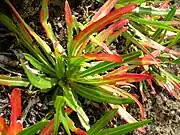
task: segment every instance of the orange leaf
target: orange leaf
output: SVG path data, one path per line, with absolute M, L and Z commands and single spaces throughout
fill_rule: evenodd
M 122 62 L 122 58 L 118 55 L 108 54 L 102 53 L 98 53 L 100 54 L 86 54 L 85 57 L 89 59 L 101 60 L 113 62 Z
M 11 121 L 11 125 L 12 124 L 16 123 L 18 117 L 22 115 L 21 109 L 22 111 L 21 104 L 21 90 L 18 88 L 14 88 L 12 92 L 10 97 L 10 101 L 12 112 L 11 119 L 10 117 Z
M 74 132 L 78 135 L 89 135 L 87 133 L 79 128 L 76 128 L 78 129 L 72 132 Z
M 104 80 L 107 80 L 113 84 L 117 82 L 139 82 L 143 80 L 150 79 L 154 78 L 153 77 L 153 75 L 143 74 L 129 73 L 122 73 L 118 75 L 115 75 L 104 77 Z
M 73 25 L 73 19 L 72 15 L 68 1 L 66 0 L 65 5 L 65 18 L 66 24 L 68 27 L 72 27 Z
M 22 111 L 21 102 L 21 90 L 18 88 L 14 88 L 11 94 L 10 99 L 10 103 L 12 111 L 11 117 L 10 118 L 11 122 L 9 131 L 10 135 L 18 135 L 16 134 L 22 130 L 22 124 L 19 122 L 17 122 L 18 116 L 19 118 L 22 114 L 21 109 Z
M 46 127 L 41 131 L 40 135 L 51 135 L 51 134 L 53 131 L 54 119 L 52 119 Z
M 117 0 L 108 0 L 98 11 L 97 13 L 96 11 L 96 13 L 93 17 L 91 21 L 92 22 L 94 22 L 100 19 L 108 14 L 115 5 L 117 2 Z
M 65 109 L 65 111 L 68 115 L 72 113 L 74 111 L 70 108 L 66 108 L 68 109 Z
M 9 128 L 2 117 L 0 115 L 0 132 L 2 135 L 6 135 L 8 132 L 8 128 Z

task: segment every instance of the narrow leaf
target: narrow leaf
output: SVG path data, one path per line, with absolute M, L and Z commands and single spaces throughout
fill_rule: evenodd
M 151 79 L 154 77 L 147 74 L 143 74 L 129 73 L 122 73 L 118 75 L 107 76 L 109 77 L 104 77 L 104 81 L 108 81 L 106 82 L 111 83 L 113 84 L 117 82 L 139 82 L 143 80 L 150 79 Z
M 96 37 L 98 40 L 102 42 L 108 38 L 111 34 L 117 30 L 118 30 L 124 26 L 125 24 L 126 26 L 129 21 L 128 19 L 123 18 L 121 19 L 116 22 L 112 24 L 106 29 L 100 32 Z
M 108 54 L 102 53 L 98 53 L 100 54 L 85 54 L 85 57 L 89 59 L 101 60 L 105 61 L 116 62 L 122 62 L 122 58 L 118 55 Z
M 22 131 L 17 135 L 35 135 L 38 131 L 42 129 L 47 125 L 48 125 L 49 121 L 48 120 L 45 120 L 41 121 L 27 128 L 23 129 L 23 131 Z
M 71 52 L 72 56 L 76 56 L 76 54 L 78 51 L 78 49 L 81 44 L 82 43 L 92 34 L 95 32 L 96 32 L 102 29 L 107 25 L 111 23 L 115 20 L 119 18 L 121 16 L 129 12 L 130 12 L 138 6 L 135 4 L 130 4 L 130 5 L 120 8 L 111 12 L 106 16 L 93 23 L 87 27 L 76 36 L 72 43 L 73 47 L 73 51 Z
M 49 135 L 53 132 L 53 128 L 54 120 L 53 118 L 52 120 L 50 120 L 49 124 L 41 131 L 40 135 Z
M 2 135 L 6 135 L 8 133 L 9 127 L 8 126 L 2 117 L 0 115 L 0 132 Z
M 65 3 L 65 18 L 67 30 L 68 38 L 68 42 L 67 46 L 68 52 L 70 52 L 72 48 L 71 45 L 71 43 L 73 39 L 73 33 L 74 21 L 71 11 L 68 1 L 66 0 Z
M 131 94 L 119 88 L 112 85 L 113 86 L 105 85 L 100 86 L 104 89 L 113 93 L 118 93 L 116 94 L 121 95 L 125 97 L 129 97 L 136 102 L 137 105 L 139 106 L 141 114 L 141 119 L 143 119 L 141 120 L 146 119 L 145 112 L 143 105 L 139 102 L 137 98 Z
M 113 108 L 118 108 L 118 112 L 117 112 L 119 116 L 127 122 L 130 123 L 134 123 L 138 121 L 130 115 L 124 108 L 119 105 L 115 105 L 111 104 L 109 105 Z M 142 128 L 138 128 L 137 130 L 143 133 L 146 133 L 146 130 L 145 129 L 141 127 Z
M 176 7 L 174 6 L 169 12 L 165 18 L 165 21 L 170 21 L 172 19 L 176 12 Z M 154 40 L 157 39 L 158 36 L 162 33 L 163 29 L 158 28 L 152 36 L 153 41 Z
M 68 123 L 68 117 L 64 110 L 65 100 L 65 98 L 60 96 L 57 96 L 55 102 L 54 106 L 56 110 L 56 113 L 54 119 L 54 130 L 53 134 L 56 135 L 58 134 L 58 131 L 60 123 L 62 122 L 63 125 L 68 135 L 69 135 L 71 134 L 69 130 Z
M 120 66 L 125 63 L 127 63 L 136 58 L 140 56 L 141 54 L 141 52 L 140 51 L 134 52 L 133 52 L 123 56 L 122 54 L 121 56 L 123 59 L 124 60 L 120 63 L 108 62 L 104 61 L 106 62 L 102 62 L 92 67 L 91 67 L 84 71 L 79 74 L 80 77 L 84 77 L 89 75 L 93 75 L 96 74 L 101 73 L 114 68 Z
M 164 22 L 156 21 L 152 21 L 145 19 L 134 17 L 130 17 L 132 20 L 136 22 L 145 24 L 154 26 L 162 29 L 176 32 L 180 32 L 180 30 L 177 29 L 169 25 Z
M 88 135 L 94 135 L 94 134 L 99 132 L 103 127 L 107 125 L 109 121 L 113 119 L 117 112 L 117 109 L 113 109 L 107 112 L 106 113 L 103 117 L 102 116 L 100 120 L 99 120 L 93 125 L 92 126 L 88 131 Z
M 89 121 L 89 120 L 86 114 L 83 109 L 78 103 L 78 101 L 75 97 L 70 87 L 63 85 L 65 84 L 60 83 L 60 86 L 63 88 L 64 92 L 64 97 L 68 106 L 72 108 L 75 112 L 77 112 L 79 119 L 83 127 L 87 130 L 90 128 Z
M 118 0 L 108 0 L 95 14 L 91 20 L 90 23 L 93 22 L 94 22 L 100 19 L 108 14 L 115 5 L 116 4 Z
M 72 132 L 74 132 L 78 135 L 88 135 L 86 132 L 79 128 L 78 128 L 74 131 Z
M 30 83 L 27 79 L 18 77 L 11 77 L 3 75 L 0 75 L 0 85 L 11 86 L 20 86 L 27 87 L 31 84 Z
M 38 88 L 43 89 L 51 88 L 57 84 L 58 80 L 55 78 L 50 78 L 42 76 L 38 76 L 33 73 L 32 72 L 28 70 L 24 63 L 21 61 L 22 66 L 24 70 L 27 75 L 29 80 L 32 84 L 33 85 Z
M 72 88 L 80 95 L 88 99 L 98 102 L 102 102 L 116 104 L 127 104 L 132 102 L 132 99 L 128 98 L 122 98 L 115 96 L 112 95 L 108 93 L 103 89 L 99 87 L 95 86 L 83 85 L 77 83 L 73 83 L 75 84 L 72 84 Z
M 180 56 L 180 52 L 175 51 L 171 49 L 165 47 L 157 43 L 152 41 L 152 43 L 148 42 L 150 43 L 146 42 L 144 44 L 145 47 L 153 48 L 158 50 L 162 50 L 162 51 L 170 53 L 175 55 Z
M 150 120 L 144 120 L 139 122 L 127 124 L 121 125 L 115 128 L 109 129 L 107 129 L 99 133 L 95 134 L 96 135 L 118 135 L 116 134 L 121 135 L 122 135 L 131 131 L 139 127 L 141 127 L 146 124 L 150 123 L 152 120 L 148 119 Z
M 34 67 L 41 71 L 50 75 L 54 77 L 56 77 L 55 74 L 55 72 L 53 71 L 48 67 L 42 63 L 41 63 L 31 55 L 26 53 L 24 53 L 25 59 L 29 61 Z
M 26 24 L 24 20 L 23 20 L 19 14 L 10 2 L 9 0 L 5 2 L 7 2 L 7 3 L 10 7 L 14 13 L 17 18 L 30 35 L 34 37 L 34 39 L 38 42 L 40 46 L 43 50 L 45 53 L 47 57 L 52 63 L 53 65 L 54 63 L 54 61 L 51 56 L 52 52 L 50 47 L 47 45 L 45 41 L 41 39 L 41 37 L 36 34 L 29 25 Z
M 12 125 L 16 124 L 17 118 L 21 116 L 22 114 L 21 110 L 22 112 L 21 102 L 21 90 L 18 88 L 14 88 L 11 94 L 10 99 L 10 101 L 12 112 L 10 120 L 11 118 L 11 125 Z
M 49 37 L 53 44 L 56 40 L 56 38 L 53 32 L 52 27 L 50 23 L 48 23 L 49 13 L 48 8 L 48 4 L 49 0 L 42 0 L 42 7 L 40 11 L 40 21 L 46 32 L 48 39 Z

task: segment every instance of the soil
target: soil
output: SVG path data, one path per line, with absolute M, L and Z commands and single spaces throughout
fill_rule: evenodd
M 145 108 L 147 118 L 153 119 L 152 123 L 146 126 L 147 131 L 146 135 L 178 135 L 180 132 L 180 102 L 167 95 L 167 93 L 159 89 L 158 94 L 154 95 L 147 91 L 145 93 L 147 97 L 147 101 L 143 104 Z M 52 101 L 51 92 L 44 94 L 40 93 L 38 90 L 34 89 L 31 90 L 22 88 L 23 117 L 22 116 L 23 126 L 26 127 L 32 125 L 40 120 L 45 117 L 46 114 L 53 106 L 50 101 Z M 0 24 L 0 65 L 0 74 L 11 75 L 17 73 L 24 74 L 21 68 L 19 67 L 18 58 L 19 57 L 16 52 L 22 49 L 16 44 L 13 34 L 6 29 Z M 14 3 L 19 12 L 22 14 L 26 22 L 30 24 L 36 32 L 42 36 L 42 38 L 46 40 L 44 33 L 41 26 L 39 22 L 39 11 L 40 7 L 39 4 L 40 0 L 22 0 L 22 3 Z M 53 26 L 54 31 L 56 36 L 62 45 L 65 46 L 66 44 L 66 37 L 63 6 L 58 0 L 54 0 L 50 5 L 50 18 L 49 20 Z M 95 2 L 95 0 L 83 0 L 81 1 L 79 0 L 75 2 L 72 0 L 71 5 L 74 16 L 78 17 L 78 21 L 84 21 L 94 14 L 94 12 L 103 4 Z M 90 124 L 94 124 L 104 113 L 109 107 L 105 104 L 86 101 L 82 97 L 82 104 L 90 120 Z M 9 123 L 10 114 L 9 95 L 12 89 L 11 87 L 0 86 L 0 114 L 5 118 L 7 123 Z M 139 109 L 136 104 L 133 104 L 128 107 L 129 112 L 137 119 L 140 120 Z M 114 127 L 115 125 L 119 125 L 126 122 L 117 117 L 106 126 L 108 127 Z M 118 53 L 123 52 L 122 49 L 117 46 L 113 47 Z M 142 135 L 137 130 L 128 134 L 133 134 Z M 59 134 L 64 135 L 64 130 L 61 126 Z M 179 71 L 176 67 L 173 71 L 175 74 Z M 72 113 L 72 117 L 73 119 L 77 116 Z M 7 14 L 10 14 L 11 12 L 7 10 Z M 26 7 L 28 8 L 21 8 Z

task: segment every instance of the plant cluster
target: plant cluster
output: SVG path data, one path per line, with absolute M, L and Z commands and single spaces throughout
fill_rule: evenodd
M 20 89 L 15 88 L 11 94 L 11 102 L 12 114 L 10 127 L 7 126 L 0 116 L 0 131 L 3 134 L 21 134 L 34 134 L 40 130 L 43 129 L 40 133 L 41 135 L 50 134 L 57 134 L 61 122 L 68 135 L 72 132 L 81 135 L 104 135 L 109 134 L 114 135 L 126 133 L 136 128 L 141 132 L 145 132 L 143 125 L 148 123 L 152 120 L 145 120 L 146 118 L 143 106 L 137 97 L 123 89 L 123 86 L 133 87 L 139 90 L 142 96 L 143 103 L 146 99 L 144 92 L 149 86 L 152 90 L 151 94 L 157 94 L 152 82 L 157 84 L 164 89 L 168 91 L 171 96 L 180 99 L 179 95 L 180 85 L 180 78 L 166 71 L 165 68 L 168 64 L 179 64 L 179 60 L 180 53 L 170 49 L 177 43 L 180 38 L 180 31 L 173 26 L 172 18 L 179 13 L 175 6 L 170 9 L 163 9 L 169 4 L 165 2 L 158 8 L 144 6 L 146 2 L 142 0 L 127 1 L 109 0 L 98 10 L 89 22 L 83 23 L 77 22 L 76 17 L 72 15 L 71 10 L 67 1 L 65 3 L 65 18 L 67 30 L 67 49 L 64 49 L 56 38 L 51 25 L 48 21 L 49 16 L 48 11 L 48 0 L 42 0 L 42 7 L 40 11 L 40 20 L 48 38 L 50 39 L 51 43 L 45 41 L 22 19 L 9 0 L 5 0 L 12 10 L 14 14 L 13 20 L 0 12 L 0 21 L 11 31 L 15 33 L 20 44 L 27 50 L 24 54 L 24 58 L 20 60 L 22 68 L 23 68 L 27 78 L 23 78 L 18 76 L 10 76 L 0 75 L 0 84 L 3 85 L 18 87 L 33 87 L 40 90 L 43 94 L 52 91 L 55 98 L 53 99 L 54 107 L 53 113 L 47 118 L 32 126 L 23 129 L 21 124 L 17 121 L 17 117 L 21 116 Z M 93 125 L 89 125 L 89 119 L 82 107 L 78 97 L 81 96 L 88 100 L 99 102 L 108 103 L 112 110 L 108 111 L 99 121 Z M 123 36 L 126 40 L 126 51 L 123 55 L 116 54 L 108 48 L 119 36 Z M 142 121 L 138 122 L 125 110 L 126 106 L 132 102 L 136 102 L 140 108 L 141 117 Z M 109 129 L 102 129 L 117 113 L 130 124 L 121 125 L 115 128 Z M 72 111 L 76 112 L 81 124 L 85 130 L 76 127 L 72 119 L 68 116 Z M 17 106 L 13 105 L 14 95 L 18 96 Z M 162 15 L 163 21 L 158 21 L 158 14 Z M 176 37 L 169 39 L 169 33 Z M 14 127 L 12 123 L 16 123 L 18 128 Z M 135 87 L 134 82 L 140 84 Z M 138 73 L 132 71 L 139 69 Z M 112 10 L 114 6 L 116 9 Z

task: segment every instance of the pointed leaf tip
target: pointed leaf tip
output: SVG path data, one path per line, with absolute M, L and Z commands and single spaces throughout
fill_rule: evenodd
M 72 26 L 73 22 L 73 19 L 70 7 L 68 1 L 66 0 L 65 3 L 65 10 L 64 8 L 65 12 L 65 18 L 66 24 L 68 27 Z
M 12 123 L 16 123 L 18 117 L 22 115 L 21 109 L 22 111 L 21 102 L 21 90 L 18 88 L 14 88 L 11 94 L 10 98 L 10 102 L 12 111 L 11 120 Z
M 113 62 L 122 62 L 122 58 L 118 55 L 110 54 L 101 53 L 97 54 L 86 54 L 85 57 L 89 59 L 101 60 Z

